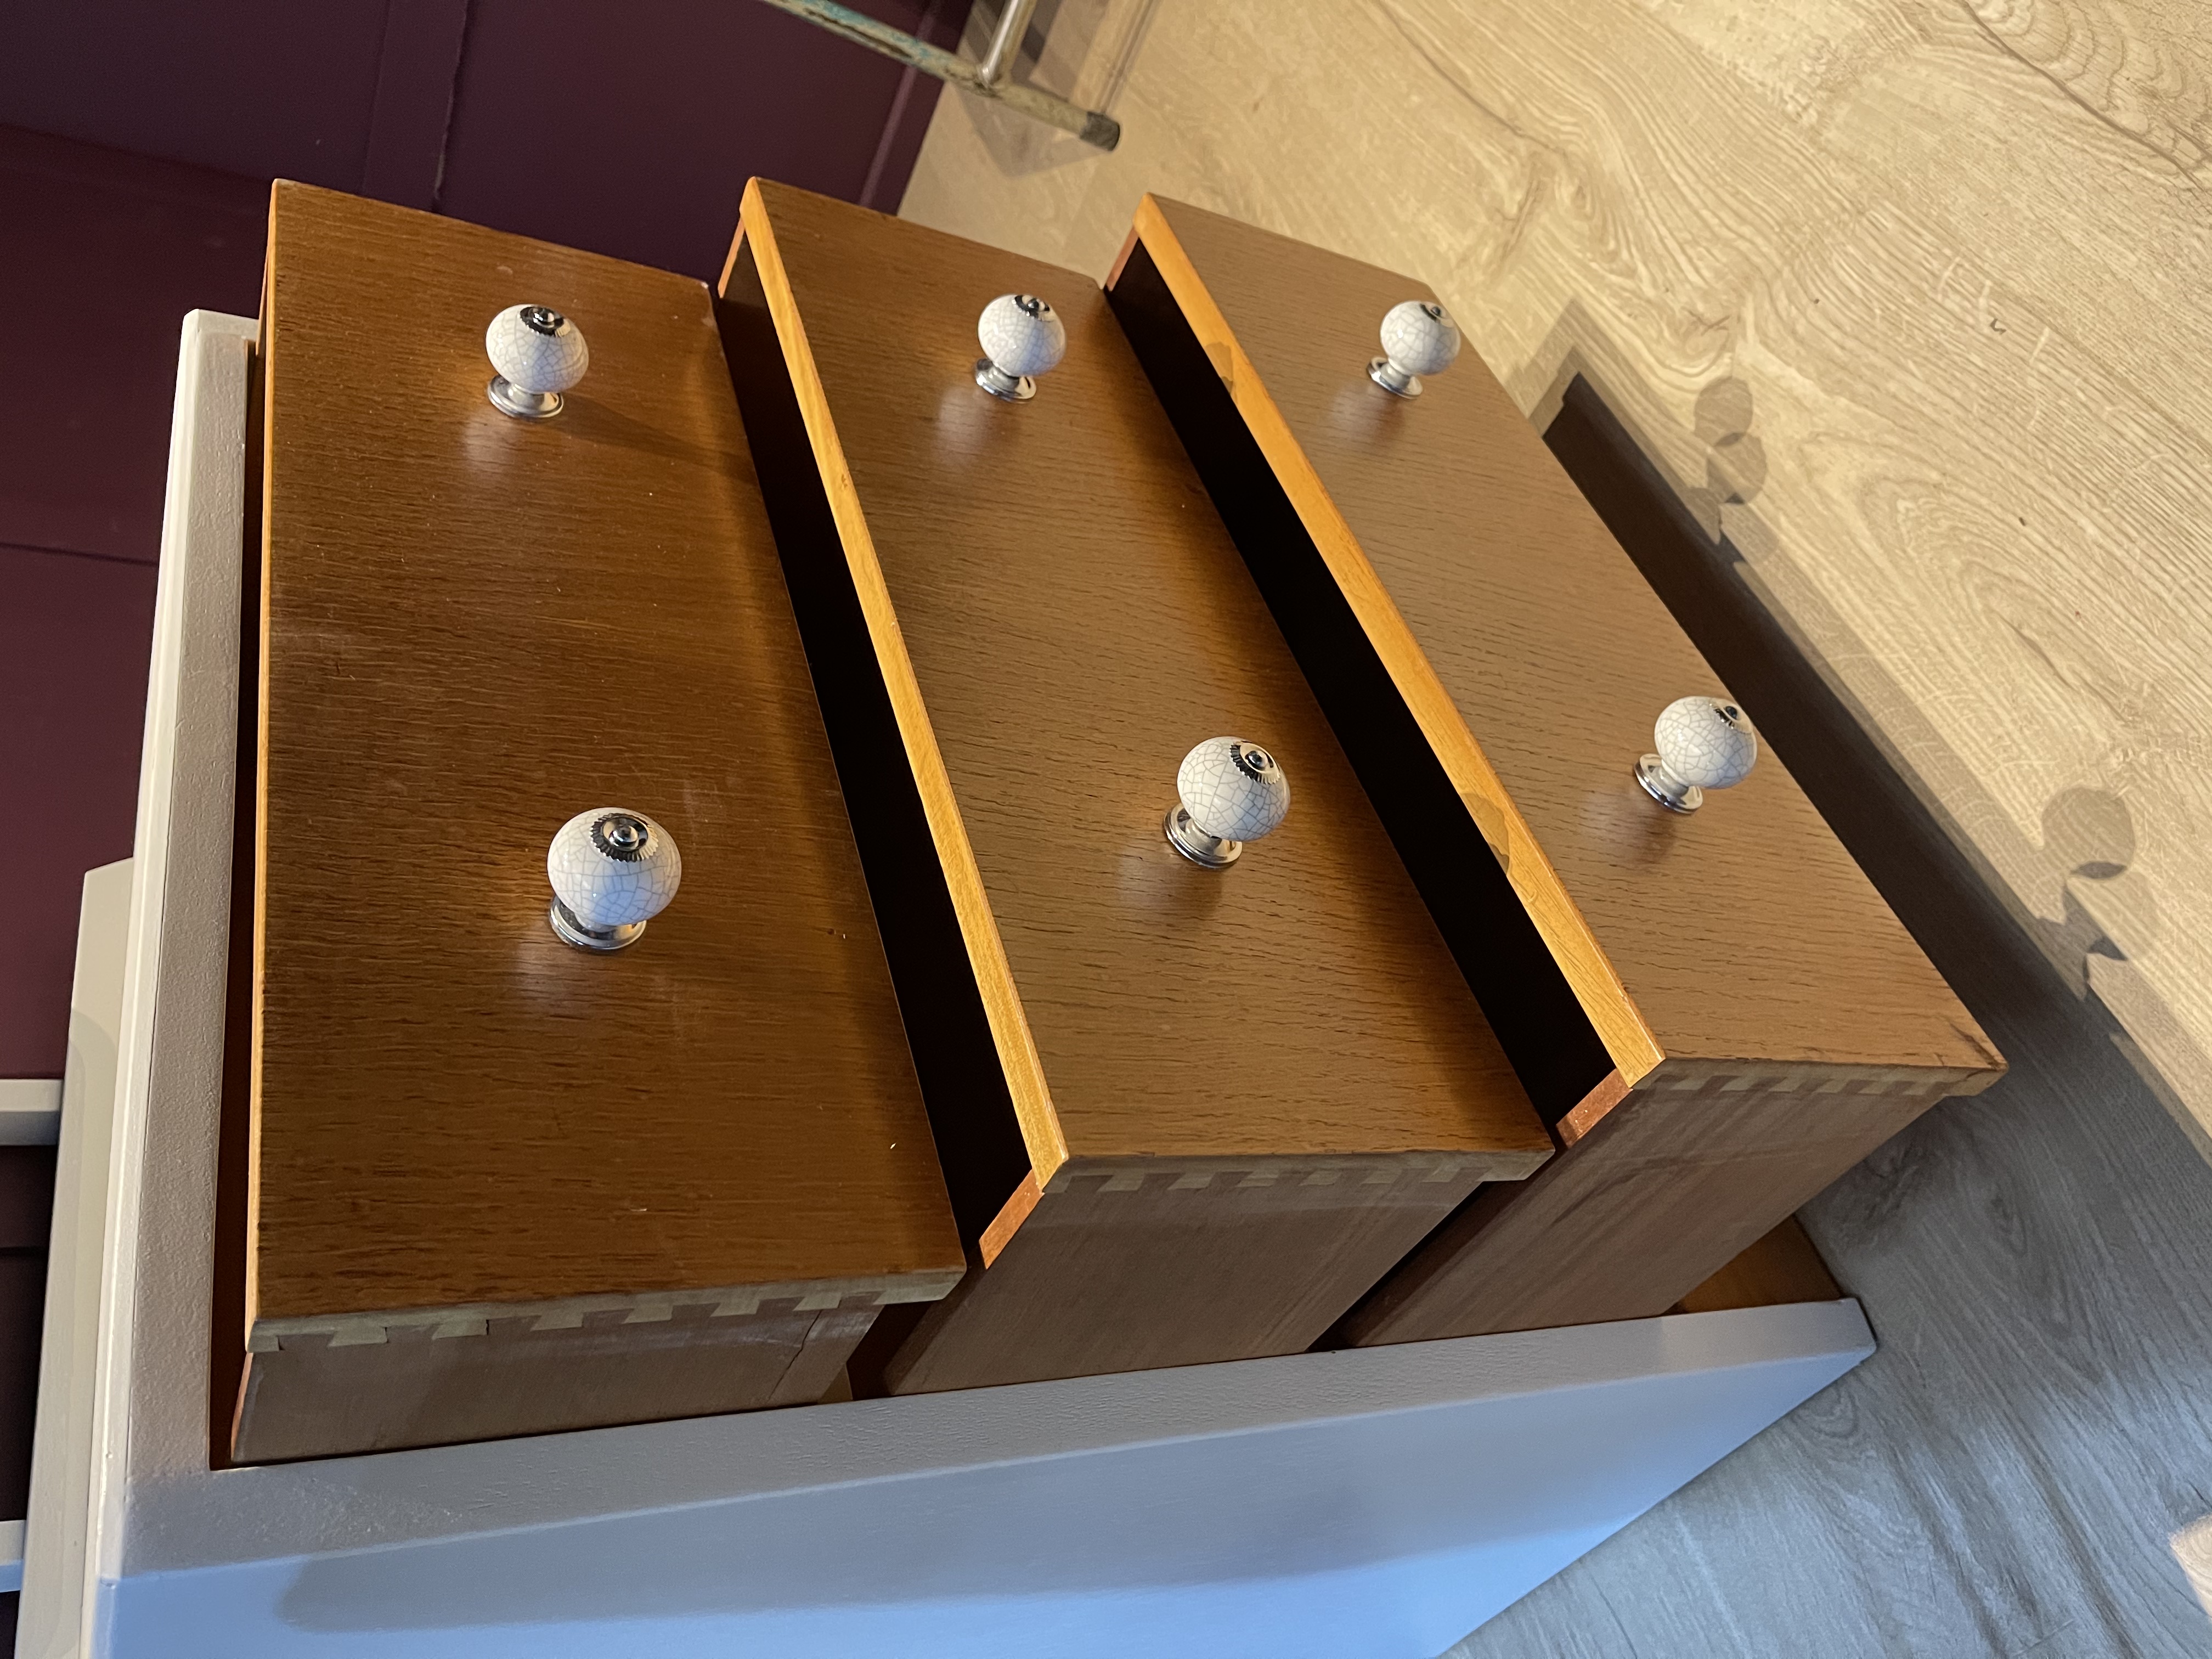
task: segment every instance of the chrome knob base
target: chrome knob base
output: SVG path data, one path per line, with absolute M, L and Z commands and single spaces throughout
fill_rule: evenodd
M 1164 829 L 1166 839 L 1176 850 L 1191 861 L 1208 869 L 1224 869 L 1237 860 L 1245 849 L 1243 842 L 1212 836 L 1198 827 L 1187 809 L 1179 803 L 1164 816 Z
M 980 387 L 994 397 L 1013 402 L 1027 402 L 1036 395 L 1036 380 L 1030 375 L 1012 375 L 1000 368 L 988 356 L 978 359 L 975 366 L 975 380 Z
M 494 406 L 507 415 L 521 419 L 536 421 L 552 418 L 562 411 L 564 402 L 562 395 L 558 392 L 532 392 L 516 388 L 504 375 L 495 375 L 487 386 L 489 398 Z
M 1368 374 L 1376 383 L 1398 397 L 1410 399 L 1419 397 L 1423 391 L 1423 383 L 1419 376 L 1400 368 L 1386 356 L 1379 356 L 1371 360 L 1368 367 Z
M 636 942 L 649 924 L 646 921 L 614 925 L 602 930 L 586 927 L 562 901 L 556 897 L 552 902 L 549 917 L 553 933 L 565 943 L 580 949 L 602 953 L 620 951 Z
M 1641 757 L 1634 773 L 1638 782 L 1651 798 L 1672 811 L 1686 814 L 1698 810 L 1704 803 L 1704 789 L 1679 778 L 1667 768 L 1662 757 L 1657 753 L 1649 753 Z

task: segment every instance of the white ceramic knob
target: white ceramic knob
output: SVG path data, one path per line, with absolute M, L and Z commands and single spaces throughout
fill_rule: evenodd
M 556 895 L 550 915 L 554 932 L 566 942 L 584 949 L 604 951 L 618 950 L 635 941 L 651 919 L 665 908 L 676 894 L 682 875 L 681 857 L 666 830 L 642 814 L 618 807 L 601 807 L 575 816 L 561 827 L 547 851 L 547 872 Z
M 1462 343 L 1460 330 L 1444 308 L 1433 301 L 1409 301 L 1393 307 L 1382 321 L 1379 335 L 1386 355 L 1370 361 L 1368 372 L 1376 383 L 1401 398 L 1419 397 L 1423 390 L 1420 376 L 1443 373 L 1455 359 Z
M 1729 788 L 1741 782 L 1753 769 L 1759 751 L 1756 735 L 1740 708 L 1733 702 L 1708 696 L 1689 696 L 1671 702 L 1659 715 L 1653 732 L 1656 752 L 1644 756 L 1637 768 L 1638 779 L 1654 799 L 1674 811 L 1689 812 L 1702 805 L 1705 790 Z
M 1262 838 L 1280 825 L 1290 805 L 1289 786 L 1282 768 L 1267 750 L 1246 740 L 1222 736 L 1197 744 L 1182 761 L 1176 778 L 1179 804 L 1169 812 L 1164 828 L 1171 845 L 1194 862 L 1212 869 L 1224 866 L 1239 858 L 1245 842 Z
M 1049 303 L 1036 295 L 1010 294 L 995 298 L 982 310 L 976 331 L 985 355 L 975 365 L 976 383 L 993 395 L 1012 401 L 1027 401 L 1036 394 L 1033 377 L 1050 371 L 1061 361 L 1066 350 L 1066 328 Z
M 589 364 L 588 349 L 581 331 L 562 314 L 542 306 L 519 305 L 501 312 L 488 326 L 485 337 L 486 351 L 496 372 L 488 388 L 490 401 L 505 413 L 524 419 L 546 419 L 561 411 L 563 393 L 582 378 Z

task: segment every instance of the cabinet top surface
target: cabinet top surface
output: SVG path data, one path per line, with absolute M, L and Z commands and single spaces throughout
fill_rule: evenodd
M 1474 351 L 1410 400 L 1394 398 L 1367 378 L 1382 317 L 1395 302 L 1435 297 L 1421 283 L 1180 204 L 1153 200 L 1158 218 L 1262 386 L 1240 390 L 1273 401 L 1311 474 L 1342 519 L 1669 1060 L 1997 1069 L 1996 1052 L 1770 749 L 1747 780 L 1687 816 L 1667 812 L 1644 794 L 1632 775 L 1662 707 L 1687 694 L 1729 695 L 1705 659 Z M 1212 342 L 1217 367 L 1230 360 L 1225 342 Z
M 1071 1157 L 1466 1153 L 1518 1176 L 1547 1154 L 1550 1143 L 1331 732 L 1095 283 L 1078 274 L 787 188 L 761 185 L 759 199 L 772 238 L 753 238 L 766 280 L 787 284 L 872 549 L 925 716 Z M 1287 819 L 1226 872 L 1207 872 L 1181 858 L 1162 835 L 1180 760 L 1200 739 L 1248 737 L 1276 754 L 1291 786 Z M 1026 404 L 1000 402 L 974 384 L 978 313 L 1008 291 L 1042 295 L 1066 324 L 1066 356 Z
M 261 797 L 249 1318 L 273 1319 L 697 1288 L 945 1278 L 963 1261 L 887 969 L 703 286 L 693 280 L 302 186 L 276 187 L 266 285 Z M 572 814 L 610 804 L 642 810 L 669 829 L 684 856 L 682 890 L 631 949 L 599 957 L 560 944 L 548 927 L 547 842 Z M 553 306 L 584 331 L 591 368 L 556 419 L 526 423 L 490 405 L 483 330 L 496 312 L 522 301 Z

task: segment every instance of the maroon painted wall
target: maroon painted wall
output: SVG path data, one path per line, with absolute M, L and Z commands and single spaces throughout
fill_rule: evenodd
M 82 872 L 130 854 L 179 318 L 194 306 L 250 313 L 257 309 L 266 190 L 262 184 L 0 128 L 0 823 L 30 827 L 36 860 L 14 861 L 0 888 L 0 1077 L 56 1076 L 62 1072 Z
M 752 0 L 0 0 L 0 123 L 260 179 L 287 176 L 707 276 L 720 269 L 744 179 L 755 173 L 895 211 L 935 99 L 936 82 Z M 865 0 L 860 9 L 948 46 L 957 41 L 969 0 Z
M 896 212 L 934 103 L 939 83 L 753 0 L 474 0 L 470 14 L 437 206 L 462 218 L 712 278 L 726 257 L 745 179 L 756 173 Z M 878 0 L 860 9 L 951 46 L 966 14 L 966 1 Z
M 191 307 L 255 312 L 269 178 L 297 178 L 702 276 L 719 270 L 745 179 L 755 173 L 895 210 L 933 106 L 938 84 L 751 0 L 0 0 L 0 823 L 28 827 L 38 852 L 0 884 L 0 1078 L 59 1075 L 65 1056 L 68 993 L 82 872 L 129 854 L 179 321 Z M 871 0 L 863 9 L 950 46 L 964 21 L 969 0 Z

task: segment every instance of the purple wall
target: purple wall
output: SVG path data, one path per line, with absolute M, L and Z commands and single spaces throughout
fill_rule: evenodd
M 462 218 L 713 278 L 726 254 L 746 178 L 757 173 L 895 212 L 918 149 L 939 84 L 928 80 L 897 109 L 904 70 L 896 63 L 750 0 L 476 0 L 470 15 L 437 205 Z M 966 5 L 887 0 L 862 9 L 907 29 L 930 14 L 931 33 L 951 45 Z
M 720 270 L 744 179 L 755 173 L 895 211 L 933 105 L 936 84 L 754 0 L 0 0 L 0 123 L 256 178 L 295 178 L 706 276 Z M 862 10 L 948 46 L 956 42 L 969 0 L 868 0 Z
M 757 173 L 895 210 L 934 104 L 937 83 L 750 0 L 0 0 L 0 822 L 33 827 L 40 855 L 0 883 L 0 1079 L 61 1073 L 81 872 L 129 854 L 179 318 L 194 307 L 256 311 L 268 179 L 293 177 L 708 277 L 720 270 L 746 178 Z M 872 0 L 863 9 L 949 46 L 957 40 L 969 0 Z
M 33 827 L 38 860 L 15 862 L 0 884 L 0 1077 L 59 1075 L 65 1054 L 68 999 L 82 871 L 130 854 L 179 317 L 194 306 L 250 313 L 257 309 L 266 193 L 261 184 L 0 128 L 0 224 L 6 227 L 5 258 L 0 258 L 0 823 Z

